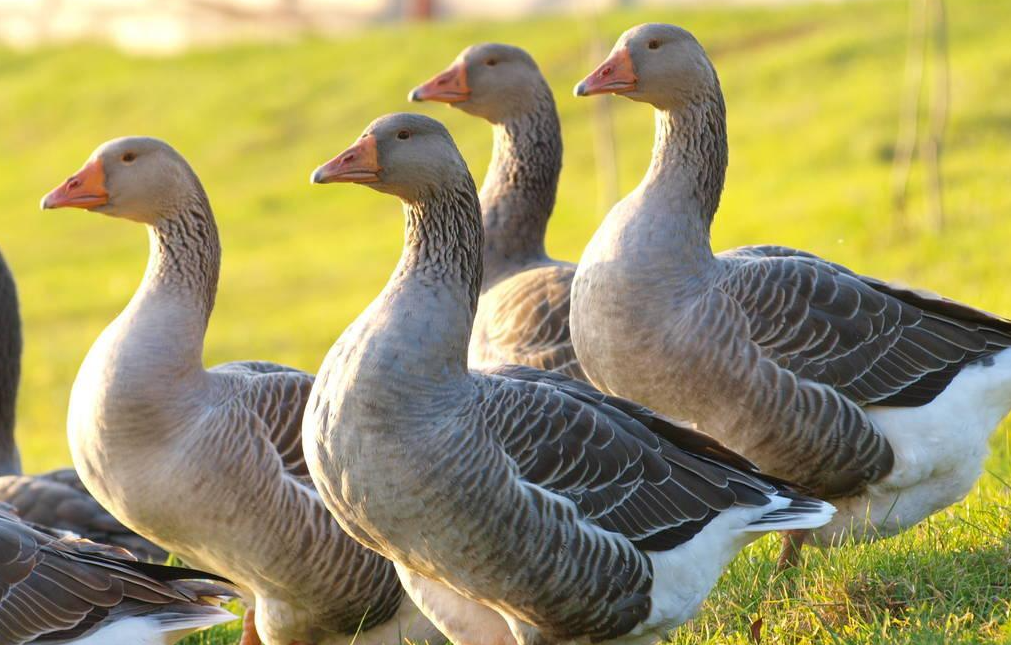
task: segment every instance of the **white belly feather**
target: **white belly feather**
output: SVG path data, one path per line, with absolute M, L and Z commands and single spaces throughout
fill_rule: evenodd
M 965 367 L 941 394 L 927 405 L 910 408 L 872 406 L 867 408 L 868 415 L 890 443 L 895 455 L 895 467 L 884 479 L 870 486 L 865 495 L 833 501 L 839 511 L 832 522 L 817 532 L 819 543 L 826 545 L 845 539 L 871 540 L 892 535 L 961 500 L 968 494 L 981 474 L 991 434 L 1011 410 L 1011 349 L 1005 349 L 991 358 Z

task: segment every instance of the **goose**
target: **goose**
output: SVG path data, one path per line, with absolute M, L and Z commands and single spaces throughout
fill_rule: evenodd
M 581 255 L 572 291 L 572 335 L 577 354 L 592 383 L 607 393 L 631 397 L 663 413 L 693 421 L 773 475 L 788 476 L 816 495 L 831 500 L 840 512 L 816 534 L 823 545 L 891 536 L 965 497 L 981 473 L 990 435 L 1011 409 L 1011 322 L 951 300 L 868 277 L 806 252 L 780 246 L 749 246 L 713 254 L 709 234 L 724 184 L 728 150 L 724 101 L 716 71 L 698 41 L 687 30 L 664 24 L 644 24 L 624 32 L 605 61 L 575 88 L 578 96 L 613 93 L 654 106 L 657 132 L 651 162 L 642 182 L 610 211 Z
M 15 280 L 2 254 L 0 254 L 0 476 L 21 473 L 21 463 L 14 435 L 17 396 L 20 380 L 21 357 L 23 346 L 19 305 Z
M 192 632 L 236 619 L 235 615 L 217 605 L 234 595 L 229 589 L 203 580 L 225 581 L 214 575 L 183 568 L 140 563 L 125 550 L 70 536 L 59 536 L 29 525 L 15 514 L 11 506 L 0 504 L 0 641 L 6 645 L 23 645 L 29 643 L 56 645 L 170 645 Z
M 23 519 L 43 526 L 69 531 L 91 540 L 125 548 L 144 560 L 163 561 L 167 555 L 164 551 L 129 530 L 116 520 L 87 493 L 73 469 L 61 469 L 34 476 L 23 475 L 14 435 L 16 402 L 19 388 L 22 345 L 21 324 L 16 284 L 8 265 L 0 253 L 0 503 L 10 504 Z
M 401 259 L 384 290 L 339 338 L 326 358 L 312 390 L 302 426 L 307 467 L 326 505 L 351 536 L 394 561 L 407 592 L 456 645 L 495 645 L 570 642 L 653 643 L 694 614 L 731 558 L 747 543 L 767 531 L 820 526 L 831 518 L 832 506 L 793 492 L 787 484 L 758 473 L 750 463 L 704 435 L 673 423 L 632 402 L 610 396 L 563 374 L 515 364 L 470 371 L 467 351 L 481 284 L 483 237 L 480 206 L 473 180 L 449 133 L 439 122 L 417 114 L 392 114 L 370 123 L 356 144 L 313 172 L 314 183 L 357 182 L 401 198 L 407 223 Z
M 554 206 L 562 159 L 561 131 L 553 94 L 533 58 L 523 49 L 505 44 L 487 43 L 466 48 L 449 68 L 410 92 L 410 101 L 439 101 L 492 123 L 494 136 L 492 158 L 480 194 L 485 235 L 483 280 L 470 348 L 472 365 L 514 363 L 555 371 L 585 380 L 572 347 L 569 331 L 569 296 L 576 265 L 550 258 L 545 251 L 545 231 Z
M 146 137 L 125 137 L 100 145 L 80 170 L 43 199 L 42 208 L 77 207 L 146 224 L 151 250 L 145 276 L 127 308 L 102 332 L 82 364 L 71 393 L 68 428 L 74 462 L 87 488 L 124 524 L 196 566 L 234 579 L 252 606 L 245 616 L 243 644 L 289 645 L 293 644 L 398 643 L 402 637 L 436 642 L 438 634 L 405 596 L 392 564 L 348 538 L 330 516 L 308 478 L 301 449 L 300 422 L 313 377 L 296 369 L 261 361 L 232 362 L 205 370 L 202 360 L 204 337 L 216 294 L 221 246 L 207 194 L 188 162 L 166 142 Z

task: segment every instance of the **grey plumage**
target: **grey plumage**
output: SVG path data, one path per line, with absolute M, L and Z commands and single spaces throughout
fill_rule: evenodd
M 376 189 L 401 194 L 414 166 L 397 162 L 404 158 L 426 160 L 426 172 L 438 171 L 438 185 L 424 184 L 425 199 L 405 201 L 407 227 L 401 261 L 383 292 L 337 341 L 323 365 L 306 412 L 305 441 L 309 469 L 328 507 L 355 538 L 393 559 L 401 567 L 495 610 L 508 622 L 517 641 L 607 640 L 622 637 L 651 617 L 657 580 L 651 553 L 671 551 L 687 543 L 725 513 L 746 510 L 757 519 L 774 510 L 773 499 L 793 495 L 782 482 L 759 475 L 751 464 L 706 436 L 673 423 L 635 403 L 605 395 L 582 381 L 522 365 L 469 371 L 464 351 L 476 309 L 474 298 L 481 281 L 482 226 L 472 180 L 442 131 L 437 142 L 428 129 L 406 139 L 415 151 L 379 164 L 399 179 L 389 181 L 380 173 Z M 382 150 L 387 137 L 404 127 L 396 117 L 383 117 L 367 129 Z M 715 570 L 745 542 L 737 536 L 714 548 Z M 814 525 L 827 521 L 826 506 L 811 499 L 811 509 L 797 508 Z M 664 606 L 656 623 L 676 620 Z
M 123 548 L 142 560 L 154 562 L 164 562 L 168 555 L 166 551 L 127 528 L 100 505 L 85 488 L 75 470 L 70 467 L 36 475 L 11 475 L 0 477 L 0 501 L 11 505 L 20 517 L 33 524 L 69 532 L 95 542 Z
M 21 473 L 21 465 L 14 437 L 17 397 L 20 380 L 21 356 L 23 346 L 17 289 L 13 276 L 1 253 L 0 256 L 0 476 Z
M 928 296 L 861 275 L 807 253 L 776 246 L 743 247 L 714 255 L 710 242 L 710 226 L 722 193 L 727 161 L 726 117 L 718 75 L 697 40 L 681 28 L 647 23 L 629 30 L 619 39 L 609 60 L 620 60 L 629 72 L 621 94 L 656 107 L 656 136 L 651 164 L 641 184 L 613 208 L 584 251 L 572 289 L 572 330 L 576 351 L 591 381 L 608 392 L 632 397 L 669 415 L 692 420 L 773 474 L 786 475 L 826 498 L 852 497 L 852 513 L 859 514 L 869 487 L 882 483 L 871 495 L 884 523 L 890 501 L 923 483 L 923 497 L 906 509 L 902 522 L 916 521 L 962 494 L 973 469 L 966 463 L 941 463 L 943 456 L 916 454 L 923 448 L 902 434 L 904 422 L 889 416 L 892 439 L 906 441 L 907 459 L 891 482 L 900 459 L 875 408 L 918 407 L 932 403 L 962 370 L 1011 347 L 1011 322 L 936 296 Z M 951 441 L 951 429 L 933 428 L 925 445 Z M 977 438 L 973 425 L 972 461 L 986 438 Z M 1000 414 L 1000 396 L 993 396 L 993 414 Z M 1003 375 L 999 369 L 992 376 L 995 388 Z
M 234 597 L 234 592 L 223 586 L 198 580 L 223 580 L 216 576 L 193 570 L 140 563 L 122 550 L 70 537 L 58 537 L 29 526 L 0 504 L 0 641 L 7 645 L 22 645 L 28 643 L 62 643 L 91 635 L 119 620 L 134 617 L 150 618 L 160 623 L 178 627 L 181 632 L 232 620 L 236 617 L 216 606 L 215 600 Z

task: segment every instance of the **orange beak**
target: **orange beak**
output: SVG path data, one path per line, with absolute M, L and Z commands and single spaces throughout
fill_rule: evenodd
M 456 103 L 468 100 L 471 92 L 467 83 L 466 70 L 462 63 L 456 63 L 446 70 L 411 91 L 408 98 L 411 102 L 436 101 L 448 103 Z
M 376 140 L 373 135 L 369 134 L 359 139 L 355 144 L 326 163 L 318 167 L 311 176 L 311 183 L 321 184 L 341 182 L 354 183 L 373 183 L 379 181 L 378 173 L 382 170 L 378 162 L 378 153 Z
M 109 196 L 105 186 L 105 174 L 101 160 L 97 158 L 89 162 L 76 173 L 46 195 L 42 200 L 41 205 L 42 209 L 52 209 L 64 207 L 72 207 L 88 209 L 107 204 Z
M 580 83 L 575 87 L 575 96 L 587 96 L 606 93 L 619 94 L 634 90 L 638 81 L 631 56 L 626 46 L 613 53 L 599 66 Z

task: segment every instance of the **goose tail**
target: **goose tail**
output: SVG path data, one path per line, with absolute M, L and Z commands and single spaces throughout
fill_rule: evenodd
M 224 608 L 211 605 L 200 605 L 179 603 L 167 606 L 151 616 L 157 622 L 158 630 L 164 633 L 179 633 L 196 631 L 239 619 L 236 615 Z
M 773 504 L 768 512 L 748 524 L 743 530 L 750 532 L 762 532 L 819 528 L 828 523 L 836 512 L 836 508 L 830 503 L 811 497 L 788 491 L 780 491 L 772 496 Z

